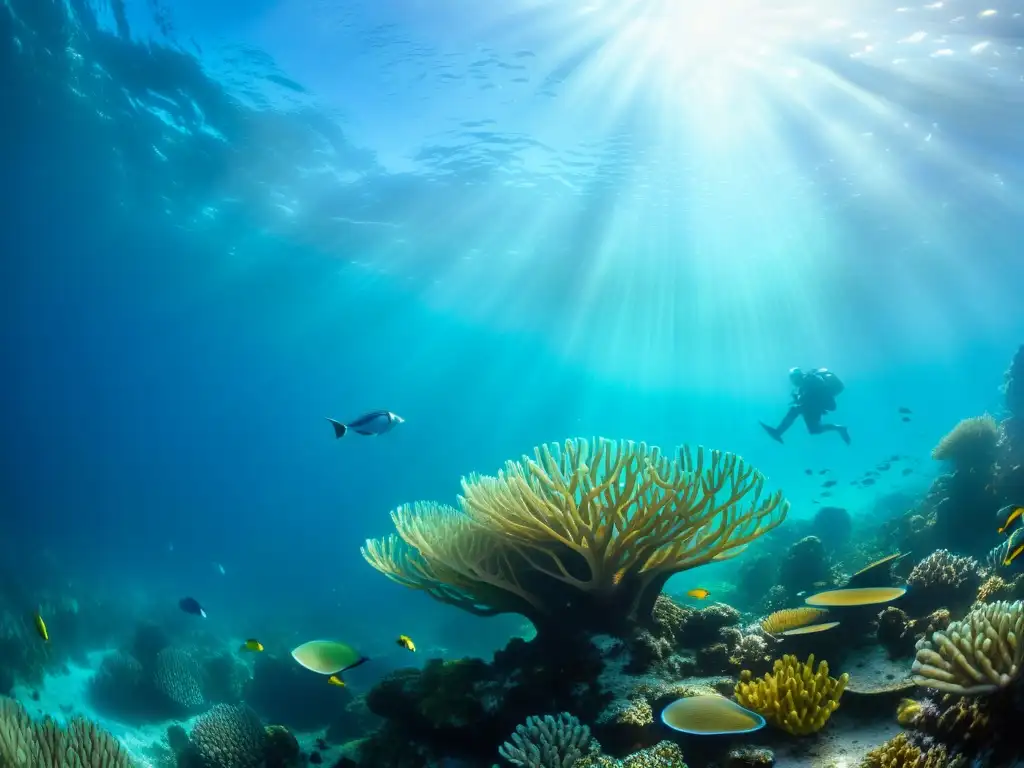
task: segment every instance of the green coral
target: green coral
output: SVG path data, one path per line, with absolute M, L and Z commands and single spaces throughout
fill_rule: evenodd
M 88 720 L 76 717 L 64 728 L 49 718 L 34 722 L 20 704 L 9 698 L 0 698 L 0 768 L 134 768 L 135 763 L 127 752 L 113 736 Z

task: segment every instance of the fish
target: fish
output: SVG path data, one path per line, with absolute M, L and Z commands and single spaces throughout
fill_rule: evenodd
M 336 439 L 340 439 L 350 430 L 358 434 L 366 436 L 375 436 L 382 435 L 392 430 L 396 425 L 404 423 L 404 419 L 393 412 L 387 411 L 374 411 L 363 415 L 348 423 L 344 423 L 328 417 L 327 419 L 333 426 Z
M 292 651 L 293 658 L 303 667 L 319 674 L 326 675 L 335 675 L 364 663 L 370 660 L 350 645 L 332 640 L 315 640 L 304 643 Z
M 827 469 L 823 469 L 818 472 L 819 475 L 824 475 L 829 473 L 831 471 L 830 470 L 826 468 Z
M 184 597 L 179 602 L 179 606 L 182 611 L 193 615 L 197 615 L 203 618 L 208 617 L 205 611 L 201 606 L 198 601 L 191 597 Z
M 825 488 L 829 488 L 834 486 L 838 483 L 837 482 L 836 480 L 831 480 L 831 479 L 822 483 L 822 487 Z
M 902 422 L 907 423 L 911 422 L 911 418 L 908 416 L 903 416 L 901 420 Z
M 1021 542 L 1011 549 L 1008 547 L 1007 552 L 1002 564 L 1005 566 L 1009 566 L 1024 550 L 1024 542 Z
M 908 467 L 902 470 L 901 473 L 902 476 L 908 476 L 913 473 L 913 469 Z
M 888 458 L 889 463 L 890 462 L 896 462 L 901 460 L 901 456 L 898 454 L 894 454 Z
M 904 406 L 898 407 L 898 413 L 904 415 L 911 415 L 913 411 L 909 408 Z
M 223 565 L 219 563 L 215 563 L 215 566 L 218 571 L 221 575 L 226 575 L 226 571 L 224 566 Z
M 866 478 L 864 479 L 863 479 L 861 484 L 864 486 L 871 486 L 875 484 L 876 483 L 875 479 L 871 478 Z
M 883 462 L 876 467 L 880 471 L 887 471 L 891 468 L 891 464 L 887 462 Z
M 813 587 L 820 589 L 828 586 L 830 582 L 826 581 L 817 581 L 812 584 Z
M 239 650 L 243 652 L 260 652 L 264 651 L 264 647 L 260 641 L 254 638 L 249 638 L 241 646 Z
M 416 647 L 414 641 L 408 636 L 403 634 L 397 638 L 396 643 L 401 647 L 411 652 L 416 652 Z
M 343 687 L 347 684 L 336 674 L 332 675 L 328 678 L 328 683 L 331 685 Z
M 997 518 L 1006 520 L 1002 526 L 998 528 L 997 533 L 1002 534 L 1009 528 L 1012 523 L 1024 514 L 1024 506 L 1016 505 L 1008 505 L 998 511 Z
M 830 497 L 832 496 L 832 492 L 830 491 L 823 491 L 820 495 L 823 497 Z
M 49 633 L 46 624 L 41 615 L 41 613 L 38 609 L 34 614 L 33 621 L 36 631 L 44 642 L 49 642 Z
M 702 588 L 694 588 L 686 592 L 687 597 L 688 596 L 699 600 L 703 600 L 710 596 L 711 592 L 706 589 Z
M 805 469 L 805 474 L 807 475 L 811 475 L 813 474 L 813 470 L 808 468 L 809 469 Z

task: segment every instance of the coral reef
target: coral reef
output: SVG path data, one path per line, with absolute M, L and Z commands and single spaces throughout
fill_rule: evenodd
M 156 689 L 177 706 L 186 711 L 198 709 L 204 705 L 205 699 L 202 687 L 203 677 L 202 668 L 189 650 L 176 647 L 167 647 L 156 654 L 153 673 Z
M 877 748 L 870 751 L 861 764 L 861 768 L 957 768 L 965 764 L 958 758 L 951 758 L 944 746 L 933 746 L 924 750 L 912 743 L 905 733 L 901 733 Z
M 845 673 L 837 679 L 829 677 L 828 663 L 823 661 L 814 670 L 814 655 L 810 654 L 807 662 L 801 662 L 789 654 L 776 661 L 772 672 L 754 680 L 749 671 L 742 672 L 735 690 L 736 699 L 744 706 L 764 716 L 769 722 L 793 735 L 805 735 L 819 731 L 839 706 L 839 702 L 849 676 Z
M 499 755 L 514 765 L 529 768 L 571 768 L 591 750 L 590 730 L 575 717 L 564 712 L 557 716 L 529 717 L 524 724 L 519 725 L 509 741 L 499 747 Z
M 73 718 L 64 729 L 50 718 L 34 722 L 19 703 L 7 698 L 0 698 L 0 766 L 7 768 L 40 768 L 47 766 L 66 768 L 133 768 L 134 764 L 131 758 L 114 737 L 94 724 L 82 718 Z
M 534 456 L 508 462 L 497 477 L 473 475 L 464 479 L 459 510 L 430 502 L 401 507 L 391 514 L 398 534 L 367 542 L 361 553 L 372 566 L 404 586 L 422 590 L 436 599 L 481 615 L 515 611 L 531 619 L 540 634 L 588 630 L 621 634 L 649 618 L 656 598 L 672 574 L 739 555 L 746 545 L 782 523 L 789 508 L 780 493 L 764 494 L 764 477 L 734 454 L 683 447 L 673 459 L 644 444 L 600 439 L 579 440 L 536 448 Z
M 1000 435 L 998 425 L 992 417 L 987 415 L 962 420 L 941 440 L 932 453 L 933 459 L 950 462 L 954 473 L 936 481 L 936 494 L 943 496 L 935 505 L 935 537 L 941 546 L 954 547 L 959 551 L 979 555 L 984 554 L 990 534 L 976 521 L 991 519 L 1000 505 L 997 477 Z
M 902 607 L 916 616 L 927 614 L 941 607 L 946 607 L 959 614 L 974 602 L 982 579 L 978 562 L 971 557 L 958 556 L 945 549 L 938 549 L 916 564 L 907 578 L 908 594 L 901 603 Z
M 930 638 L 917 643 L 917 654 L 912 669 L 914 681 L 919 685 L 950 693 L 965 695 L 991 693 L 1010 684 L 1017 679 L 1024 654 L 1024 645 L 1017 640 L 1024 634 L 1024 603 L 995 602 L 975 608 L 961 621 L 951 622 L 946 630 L 934 632 Z
M 811 535 L 820 540 L 827 551 L 831 553 L 841 552 L 848 547 L 853 528 L 851 516 L 845 508 L 834 506 L 823 506 L 817 510 L 811 523 Z
M 214 706 L 197 720 L 190 734 L 190 741 L 205 768 L 255 768 L 264 762 L 267 735 L 257 714 L 248 707 L 220 704 Z
M 831 573 L 828 555 L 822 542 L 815 536 L 808 536 L 791 545 L 781 564 L 779 582 L 789 593 L 794 594 L 801 591 L 814 591 L 816 584 L 831 581 Z

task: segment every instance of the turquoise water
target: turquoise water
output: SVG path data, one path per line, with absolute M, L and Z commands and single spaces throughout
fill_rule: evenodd
M 408 661 L 393 637 L 408 631 L 422 648 L 487 654 L 523 627 L 515 616 L 484 623 L 386 581 L 359 557 L 363 540 L 391 532 L 390 509 L 423 498 L 453 503 L 463 474 L 490 473 L 542 443 L 595 434 L 664 446 L 703 445 L 742 454 L 791 500 L 793 519 L 809 519 L 821 502 L 819 468 L 840 480 L 829 501 L 866 518 L 891 494 L 920 495 L 937 471 L 928 451 L 958 419 L 1003 407 L 998 386 L 1024 329 L 1020 295 L 1022 70 L 1020 9 L 959 2 L 898 8 L 886 3 L 598 2 L 207 2 L 6 0 L 0 7 L 3 302 L 0 334 L 5 365 L 1 549 L 10 605 L 35 604 L 41 594 L 100 600 L 118 617 L 177 616 L 177 599 L 193 594 L 209 612 L 209 630 L 229 643 L 254 635 L 290 643 L 320 635 L 342 636 L 381 662 L 352 672 L 355 688 Z M 828 366 L 846 383 L 834 417 L 850 427 L 852 444 L 796 426 L 778 446 L 757 425 L 779 420 L 789 402 L 788 368 Z M 334 441 L 325 417 L 349 420 L 374 409 L 392 410 L 407 421 L 387 436 Z M 731 563 L 678 576 L 672 589 L 729 584 Z M 894 453 L 911 472 L 886 474 L 872 487 L 848 484 Z

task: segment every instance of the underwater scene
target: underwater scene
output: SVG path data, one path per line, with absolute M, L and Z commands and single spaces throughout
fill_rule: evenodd
M 429 0 L 0 0 L 0 350 L 5 361 L 0 412 L 0 768 L 954 768 L 1024 766 L 1024 354 L 1024 0 Z

